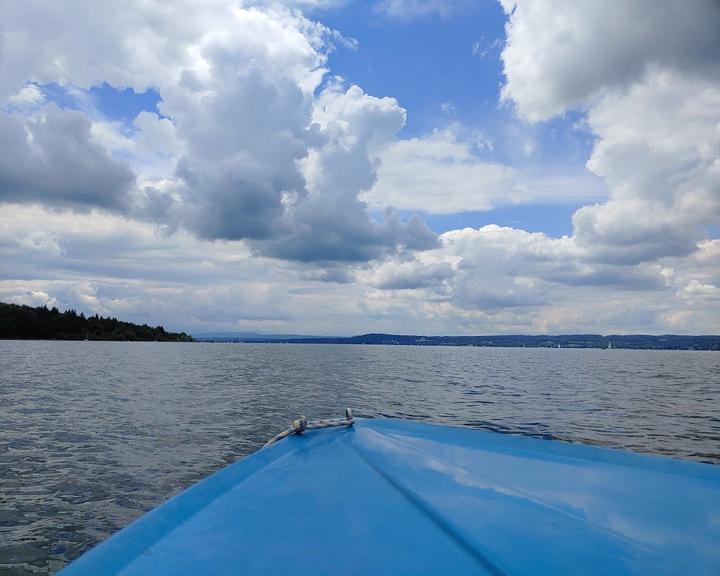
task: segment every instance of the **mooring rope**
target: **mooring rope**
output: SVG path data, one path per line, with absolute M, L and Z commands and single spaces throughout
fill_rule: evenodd
M 301 416 L 292 422 L 291 427 L 276 435 L 265 444 L 264 447 L 271 445 L 278 441 L 291 435 L 299 435 L 308 430 L 333 427 L 346 426 L 351 426 L 355 423 L 351 408 L 346 408 L 345 413 L 345 418 L 325 419 L 310 421 L 305 416 Z

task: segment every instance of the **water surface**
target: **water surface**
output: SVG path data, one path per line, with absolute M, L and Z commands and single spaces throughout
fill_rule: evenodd
M 267 345 L 176 343 L 22 342 L 0 341 L 0 575 L 51 574 L 88 548 L 189 484 L 253 451 L 300 413 L 313 418 L 341 416 L 347 405 L 358 415 L 401 417 L 635 450 L 720 464 L 720 353 L 709 352 L 334 345 Z

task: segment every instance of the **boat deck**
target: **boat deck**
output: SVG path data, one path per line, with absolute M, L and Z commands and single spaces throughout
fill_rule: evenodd
M 480 574 L 484 575 L 643 574 L 720 574 L 720 467 L 567 443 L 405 421 L 356 419 L 354 427 L 311 431 L 281 441 L 219 471 L 144 516 L 74 562 L 62 572 L 63 576 L 110 574 L 134 575 L 233 574 L 253 575 L 321 574 Z

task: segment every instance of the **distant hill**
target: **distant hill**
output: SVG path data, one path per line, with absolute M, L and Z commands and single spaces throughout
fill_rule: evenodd
M 346 337 L 309 336 L 286 334 L 263 334 L 251 332 L 226 332 L 200 333 L 194 338 L 184 332 L 178 333 L 167 332 L 162 326 L 153 327 L 134 324 L 96 315 L 87 317 L 73 310 L 61 312 L 56 308 L 38 307 L 0 303 L 0 339 L 98 340 L 173 341 L 188 341 L 266 343 L 345 344 L 391 345 L 512 347 L 645 349 L 682 350 L 720 350 L 720 335 L 685 336 L 681 335 L 603 335 L 587 334 L 561 335 L 498 335 L 476 336 L 428 336 L 375 333 Z
M 448 346 L 518 347 L 569 348 L 605 348 L 683 350 L 720 350 L 720 336 L 714 335 L 687 336 L 679 335 L 609 335 L 605 336 L 590 334 L 560 335 L 499 335 L 477 336 L 426 336 L 385 334 L 379 333 L 345 337 L 313 337 L 291 336 L 283 338 L 276 335 L 225 338 L 217 340 L 253 343 L 278 343 L 349 344 L 388 345 Z
M 35 308 L 22 305 L 0 303 L 0 339 L 90 340 L 171 341 L 175 342 L 192 341 L 192 337 L 185 333 L 176 333 L 168 332 L 161 326 L 153 327 L 120 321 L 115 318 L 107 318 L 96 315 L 87 317 L 72 310 L 61 312 L 56 308 L 39 307 Z
M 272 341 L 279 340 L 287 340 L 315 338 L 315 336 L 307 335 L 283 334 L 276 334 L 272 333 L 268 334 L 255 332 L 249 332 L 211 332 L 193 333 L 193 338 L 195 341 L 220 342 L 242 342 L 250 340 Z

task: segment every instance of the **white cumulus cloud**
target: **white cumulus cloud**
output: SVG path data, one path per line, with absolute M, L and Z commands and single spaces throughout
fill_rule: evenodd
M 621 2 L 558 0 L 500 0 L 509 18 L 506 28 L 507 42 L 502 54 L 506 78 L 502 98 L 513 101 L 523 115 L 532 120 L 547 119 L 602 95 L 608 88 L 619 89 L 629 86 L 654 68 L 668 69 L 717 79 L 720 72 L 720 60 L 716 57 L 720 50 L 720 5 L 714 0 L 668 0 L 661 2 L 650 0 L 625 0 Z

